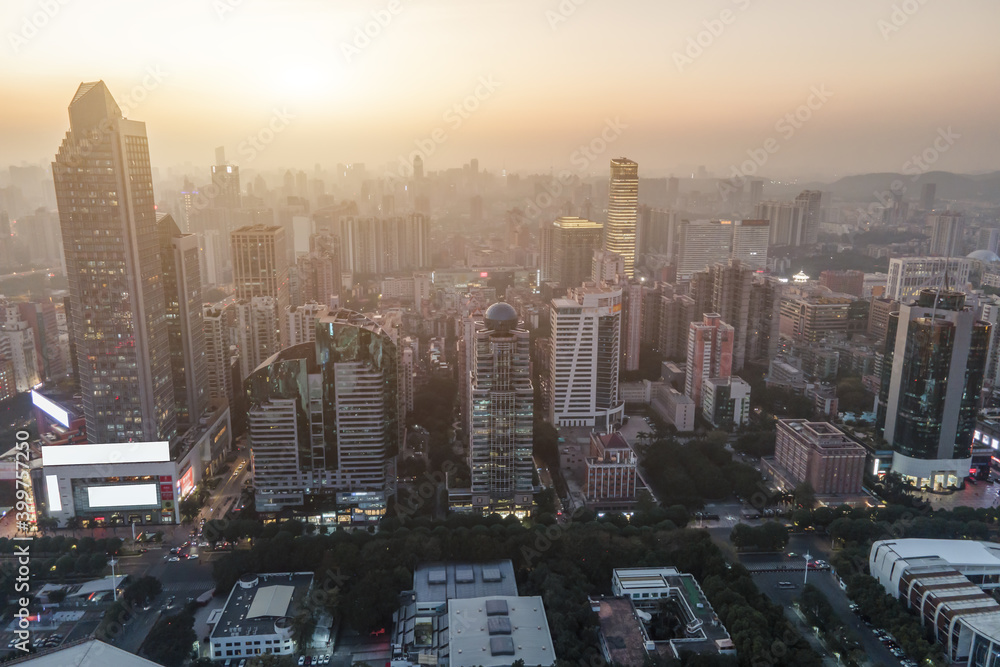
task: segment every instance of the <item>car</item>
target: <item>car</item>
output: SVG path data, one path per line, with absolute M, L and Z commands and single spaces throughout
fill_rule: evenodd
M 168 559 L 169 562 L 179 562 L 180 558 L 177 556 L 170 556 Z
M 300 667 L 304 665 L 305 665 L 305 656 L 300 656 L 297 663 Z
M 247 663 L 247 660 L 244 658 L 240 660 L 238 667 L 245 667 Z
M 200 555 L 196 554 L 191 554 L 187 556 L 190 559 L 198 559 Z
M 142 554 L 148 553 L 149 549 L 147 548 L 141 548 L 140 550 L 139 548 L 139 553 Z
M 312 656 L 306 656 L 305 662 L 305 666 L 307 667 L 311 666 L 313 661 Z
M 175 596 L 170 596 L 167 601 L 166 604 L 166 608 L 171 608 L 174 606 Z

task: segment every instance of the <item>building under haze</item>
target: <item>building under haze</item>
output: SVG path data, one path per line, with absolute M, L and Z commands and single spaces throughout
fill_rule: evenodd
M 594 252 L 602 247 L 604 226 L 600 223 L 573 217 L 561 217 L 549 224 L 543 224 L 541 232 L 541 271 L 540 280 L 554 282 L 565 288 L 578 287 L 591 278 Z
M 942 489 L 961 486 L 970 472 L 973 436 L 980 393 L 989 350 L 990 324 L 978 319 L 976 311 L 966 305 L 966 295 L 961 292 L 924 289 L 915 302 L 904 304 L 889 317 L 880 390 L 877 403 L 876 430 L 893 450 L 892 470 L 918 488 Z
M 173 383 L 175 408 L 179 427 L 189 427 L 198 420 L 206 408 L 208 399 L 207 357 L 205 346 L 200 251 L 196 234 L 183 234 L 171 216 L 167 215 L 159 221 L 160 249 L 168 336 Z
M 933 256 L 946 257 L 957 257 L 964 256 L 964 232 L 965 228 L 964 217 L 961 213 L 953 212 L 946 212 L 928 216 L 927 225 L 930 236 L 929 254 Z
M 717 313 L 705 313 L 701 322 L 692 322 L 689 326 L 688 334 L 687 365 L 684 393 L 698 405 L 702 405 L 702 386 L 710 378 L 724 379 L 731 376 L 732 368 L 734 328 L 723 321 Z
M 231 236 L 233 271 L 235 286 L 235 296 L 241 300 L 248 301 L 256 297 L 267 297 L 272 298 L 275 311 L 274 323 L 280 328 L 280 318 L 290 301 L 290 288 L 288 259 L 285 230 L 279 226 L 254 225 L 243 227 L 234 231 Z
M 636 162 L 623 157 L 611 160 L 611 172 L 609 190 L 607 221 L 605 228 L 604 249 L 621 255 L 625 265 L 625 275 L 629 278 L 634 277 L 636 254 L 636 243 L 638 208 L 638 166 Z
M 925 289 L 965 289 L 968 284 L 973 260 L 964 258 L 928 257 L 903 257 L 890 259 L 886 289 L 883 296 L 894 301 L 905 302 L 916 298 Z
M 166 310 L 149 153 L 144 122 L 125 119 L 103 81 L 81 83 L 69 106 L 70 127 L 52 165 L 65 253 L 71 308 L 71 335 L 76 351 L 88 440 L 95 443 L 172 440 L 176 433 L 176 417 Z

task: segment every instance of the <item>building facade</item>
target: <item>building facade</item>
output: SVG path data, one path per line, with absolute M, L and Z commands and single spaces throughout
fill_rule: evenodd
M 530 514 L 533 502 L 532 470 L 533 396 L 530 368 L 530 344 L 528 331 L 520 326 L 516 311 L 508 304 L 500 302 L 488 307 L 482 321 L 476 323 L 474 364 L 470 370 L 471 427 L 469 449 L 472 504 L 474 512 L 512 514 L 523 516 Z
M 971 448 L 979 398 L 988 357 L 990 328 L 965 302 L 965 293 L 925 289 L 916 302 L 902 305 L 898 312 L 890 315 L 885 347 L 881 386 L 877 402 L 876 430 L 894 450 L 892 469 L 917 487 L 938 489 L 961 486 L 972 462 Z
M 636 254 L 636 243 L 638 208 L 638 166 L 636 162 L 623 157 L 611 160 L 611 174 L 610 178 L 607 223 L 605 227 L 604 249 L 619 255 L 624 259 L 625 276 L 629 278 L 634 277 Z
M 789 484 L 809 482 L 817 494 L 860 494 L 863 484 L 866 450 L 834 426 L 825 422 L 812 422 L 802 419 L 779 420 L 776 439 L 775 460 L 790 475 Z
M 69 106 L 70 127 L 52 164 L 70 291 L 70 322 L 90 442 L 160 441 L 173 439 L 177 430 L 159 246 L 149 153 L 144 123 L 125 119 L 103 81 L 81 84 Z

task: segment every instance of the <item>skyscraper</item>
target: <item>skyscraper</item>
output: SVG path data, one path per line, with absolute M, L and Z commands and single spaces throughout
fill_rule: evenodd
M 171 216 L 167 215 L 158 222 L 168 337 L 173 384 L 175 409 L 179 426 L 187 427 L 197 422 L 207 406 L 207 362 L 203 321 L 203 308 L 200 251 L 197 234 L 183 234 Z
M 734 330 L 732 368 L 737 371 L 743 368 L 745 362 L 749 322 L 750 296 L 754 270 L 738 260 L 733 259 L 726 263 L 718 263 L 709 269 L 712 282 L 711 310 L 719 315 L 723 321 L 732 326 Z
M 584 286 L 570 291 L 568 298 L 552 299 L 550 320 L 548 400 L 549 419 L 555 426 L 585 426 L 609 433 L 622 419 L 624 408 L 619 392 L 619 377 L 623 295 L 621 286 L 607 287 Z
M 683 220 L 679 228 L 679 238 L 677 246 L 677 277 L 689 278 L 693 273 L 702 271 L 713 263 L 726 261 L 732 255 L 733 227 L 732 222 L 727 220 Z
M 532 470 L 533 406 L 533 392 L 530 369 L 530 344 L 528 331 L 520 326 L 516 311 L 508 304 L 499 301 L 488 308 L 482 321 L 476 323 L 475 339 L 475 362 L 471 369 L 470 406 L 471 424 L 469 454 L 470 460 L 472 503 L 474 510 L 487 513 L 514 514 L 525 517 L 531 512 L 533 500 Z
M 224 151 L 221 147 L 216 149 L 216 155 L 217 163 L 211 167 L 212 182 L 215 191 L 212 198 L 212 205 L 217 208 L 238 209 L 241 205 L 241 191 L 239 171 L 239 166 L 226 163 Z
M 123 119 L 122 114 L 103 81 L 81 84 L 69 106 L 70 128 L 52 164 L 70 289 L 71 336 L 75 345 L 88 439 L 95 443 L 172 440 L 176 433 L 176 420 L 160 256 L 149 155 L 144 122 Z
M 284 311 L 285 325 L 288 332 L 288 345 L 296 345 L 315 341 L 316 322 L 321 318 L 327 315 L 329 309 L 327 305 L 318 303 L 314 301 L 310 301 L 300 306 L 290 306 Z
M 894 451 L 892 469 L 916 487 L 939 489 L 961 485 L 969 472 L 972 459 L 971 452 L 978 402 L 988 357 L 990 325 L 978 319 L 976 313 L 965 304 L 965 294 L 961 292 L 924 289 L 915 302 L 901 304 L 899 312 L 890 315 L 885 348 L 885 355 L 876 415 L 876 433 L 881 435 Z
M 346 215 L 341 217 L 335 231 L 339 230 L 341 270 L 354 274 L 380 275 L 388 273 L 424 268 L 430 265 L 429 222 L 423 214 L 413 213 L 407 216 L 377 217 L 361 217 Z
M 711 378 L 727 378 L 731 376 L 734 332 L 733 327 L 722 321 L 721 317 L 715 313 L 705 313 L 702 322 L 692 322 L 689 328 L 687 358 L 687 369 L 685 383 L 685 394 L 698 405 L 702 405 L 702 389 L 704 382 Z
M 750 199 L 749 203 L 750 205 L 750 210 L 754 210 L 758 204 L 762 201 L 763 193 L 763 181 L 758 179 L 750 181 L 750 189 L 749 193 Z
M 621 255 L 625 264 L 625 275 L 630 278 L 634 277 L 636 254 L 636 236 L 638 205 L 638 166 L 636 162 L 623 157 L 611 160 L 611 171 L 607 219 L 605 230 L 604 249 Z
M 555 282 L 567 289 L 578 287 L 591 278 L 594 251 L 601 248 L 603 233 L 603 224 L 574 217 L 561 217 L 543 227 L 543 253 L 541 271 L 541 280 Z

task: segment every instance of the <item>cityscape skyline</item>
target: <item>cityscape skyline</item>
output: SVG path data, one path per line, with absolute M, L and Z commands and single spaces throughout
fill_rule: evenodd
M 316 2 L 256 3 L 224 0 L 139 9 L 108 0 L 88 12 L 60 4 L 43 18 L 35 2 L 10 2 L 4 12 L 9 30 L 0 79 L 16 104 L 5 103 L 0 138 L 13 162 L 42 163 L 61 131 L 66 91 L 82 81 L 105 80 L 125 112 L 148 122 L 154 167 L 210 163 L 213 148 L 225 145 L 231 160 L 256 169 L 339 163 L 394 164 L 423 147 L 424 169 L 437 172 L 476 156 L 489 171 L 567 169 L 582 175 L 599 175 L 607 158 L 628 154 L 649 175 L 689 176 L 701 167 L 722 178 L 756 153 L 765 160 L 758 172 L 770 178 L 830 179 L 849 174 L 902 171 L 944 131 L 959 137 L 929 168 L 972 174 L 995 170 L 1000 137 L 992 121 L 1000 93 L 980 84 L 996 78 L 1000 61 L 974 50 L 1000 13 L 993 3 L 969 2 L 961 13 L 927 3 L 908 13 L 891 3 L 840 2 L 836 7 L 757 6 L 743 0 L 706 7 L 643 3 L 644 21 L 595 3 L 512 7 L 496 2 L 473 8 L 440 3 L 359 3 L 349 9 L 317 6 Z M 161 28 L 140 40 L 127 39 L 130 57 L 119 63 L 86 48 L 83 39 L 109 38 L 125 25 L 153 18 Z M 268 127 L 281 127 L 266 144 L 246 141 Z M 607 142 L 596 161 L 579 148 Z M 295 31 L 287 37 L 271 29 L 294 21 Z M 478 22 L 489 23 L 490 30 L 455 30 Z M 782 43 L 780 48 L 759 49 L 761 43 Z M 858 76 L 857 62 L 865 62 L 865 76 Z M 561 67 L 566 52 L 576 60 Z M 256 48 L 266 38 L 272 49 Z

